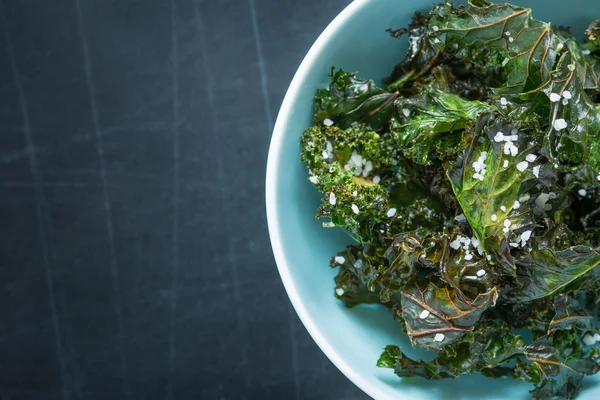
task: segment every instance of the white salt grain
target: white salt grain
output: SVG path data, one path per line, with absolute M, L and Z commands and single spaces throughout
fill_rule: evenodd
M 491 220 L 493 221 L 497 221 L 497 216 L 498 215 L 494 214 L 491 216 Z
M 525 171 L 529 165 L 530 164 L 526 161 L 521 161 L 523 162 L 518 163 L 516 167 L 521 172 Z
M 442 342 L 445 338 L 444 334 L 438 333 L 434 336 L 434 341 L 438 342 Z
M 419 318 L 422 319 L 426 319 L 430 314 L 431 313 L 427 310 L 424 310 L 420 313 Z
M 359 213 L 359 208 L 354 204 L 352 204 L 351 207 L 353 212 L 358 215 Z
M 345 261 L 345 257 L 341 256 L 336 256 L 334 259 L 335 262 L 339 264 L 344 264 L 346 260 Z
M 336 197 L 334 193 L 332 192 L 331 191 L 329 198 L 329 202 L 331 205 L 335 205 L 336 203 Z
M 390 208 L 387 212 L 387 214 L 386 214 L 388 218 L 391 218 L 396 215 L 397 210 L 395 209 L 397 208 Z
M 535 154 L 530 154 L 526 156 L 526 160 L 531 163 L 535 161 L 537 157 Z
M 373 179 L 373 183 L 375 184 L 379 184 L 381 180 L 380 176 L 376 175 Z
M 584 344 L 588 346 L 592 345 L 596 343 L 596 341 L 594 337 L 588 334 L 586 334 L 583 338 L 582 340 Z
M 585 197 L 587 195 L 587 191 L 584 189 L 579 189 L 578 192 L 579 195 L 583 197 Z
M 338 288 L 336 289 L 336 293 L 338 296 L 342 296 L 345 292 L 343 288 Z
M 483 269 L 479 269 L 481 270 L 478 270 L 476 274 L 478 277 L 482 277 L 482 276 L 486 275 L 486 271 Z
M 554 129 L 558 131 L 560 131 L 566 128 L 567 128 L 568 124 L 567 123 L 564 119 L 560 118 L 562 119 L 556 119 L 553 124 Z
M 561 98 L 561 96 L 559 94 L 555 93 L 551 93 L 549 97 L 551 102 L 558 102 Z
M 327 126 L 332 126 L 334 122 L 330 119 L 329 118 L 325 118 L 323 122 L 324 125 Z
M 317 184 L 319 180 L 318 176 L 310 176 L 309 179 L 310 182 L 314 184 Z

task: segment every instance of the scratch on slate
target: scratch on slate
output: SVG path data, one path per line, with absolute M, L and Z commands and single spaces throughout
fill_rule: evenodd
M 59 321 L 53 282 L 53 275 L 52 266 L 50 260 L 50 251 L 47 236 L 47 226 L 45 226 L 46 217 L 43 205 L 45 201 L 42 183 L 42 178 L 34 151 L 34 145 L 28 108 L 27 100 L 24 93 L 14 53 L 14 48 L 9 35 L 7 20 L 4 10 L 4 1 L 0 0 L 0 20 L 4 29 L 5 44 L 14 78 L 14 82 L 18 93 L 21 111 L 24 123 L 24 133 L 31 172 L 34 180 L 34 192 L 36 203 L 36 211 L 39 223 L 39 232 L 45 272 L 46 284 L 48 289 L 52 323 L 55 339 L 55 343 L 60 373 L 61 396 L 63 400 L 68 398 L 68 393 L 65 386 L 66 372 L 61 341 L 60 325 Z
M 293 307 L 290 303 L 288 306 L 288 324 L 291 343 L 292 359 L 292 367 L 295 399 L 298 400 L 300 399 L 300 387 L 298 365 L 297 358 L 298 348 L 296 335 L 295 322 L 296 315 Z
M 84 29 L 80 0 L 75 0 L 75 7 L 77 15 L 78 31 L 81 41 L 84 65 L 83 64 L 88 91 L 97 150 L 100 168 L 100 174 L 102 185 L 105 217 L 109 247 L 110 257 L 110 270 L 113 286 L 113 294 L 119 341 L 120 359 L 120 365 L 122 377 L 122 386 L 123 394 L 130 398 L 130 393 L 128 389 L 127 365 L 124 346 L 124 335 L 122 311 L 120 295 L 118 265 L 117 265 L 113 223 L 112 218 L 111 203 L 108 190 L 107 178 L 102 133 L 100 128 L 98 111 L 96 101 L 96 94 L 92 71 L 92 65 L 87 40 Z
M 177 308 L 177 292 L 179 253 L 179 243 L 178 239 L 179 233 L 179 194 L 180 190 L 179 173 L 179 160 L 180 154 L 179 131 L 179 79 L 178 75 L 179 63 L 179 46 L 177 34 L 177 10 L 175 0 L 171 0 L 170 4 L 171 14 L 171 20 L 172 68 L 173 124 L 172 130 L 173 140 L 173 199 L 172 252 L 171 291 L 170 317 L 169 332 L 168 365 L 169 373 L 168 398 L 173 399 L 173 381 L 175 353 L 175 319 Z
M 229 214 L 226 209 L 223 213 L 223 222 L 227 236 L 227 257 L 230 269 L 233 293 L 236 303 L 241 306 L 235 307 L 236 319 L 236 323 L 243 335 L 247 335 L 247 329 L 242 309 L 243 302 L 241 297 L 239 277 L 232 242 L 232 234 Z M 206 50 L 206 45 L 203 22 L 199 3 L 196 1 L 194 9 L 194 18 L 198 28 L 202 61 L 206 84 L 207 96 L 209 98 L 211 119 L 214 139 L 217 144 L 217 148 L 220 148 L 221 142 L 220 137 L 217 133 L 217 125 L 215 116 L 214 97 L 212 89 L 212 83 L 214 80 L 208 62 L 208 53 Z M 217 176 L 221 185 L 226 185 L 226 180 L 223 168 L 223 152 L 219 152 L 219 157 L 217 160 Z M 240 367 L 248 365 L 248 355 L 246 341 L 240 341 L 242 348 L 240 354 Z M 227 201 L 224 191 L 221 191 L 221 204 L 225 205 Z M 246 373 L 246 385 L 249 386 L 249 381 L 250 375 Z
M 258 21 L 256 13 L 255 0 L 249 0 L 250 12 L 252 21 L 254 40 L 255 38 L 256 51 L 260 75 L 261 87 L 265 111 L 265 116 L 269 129 L 273 129 L 273 117 L 272 119 L 270 100 L 268 90 L 268 85 L 266 67 L 262 49 L 262 43 L 259 31 Z

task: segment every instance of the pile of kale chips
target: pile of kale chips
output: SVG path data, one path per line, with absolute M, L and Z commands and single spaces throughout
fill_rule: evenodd
M 303 133 L 301 158 L 308 165 L 310 181 L 324 194 L 318 214 L 325 227 L 343 227 L 357 242 L 332 258 L 331 267 L 339 268 L 334 295 L 349 307 L 361 304 L 381 304 L 389 308 L 415 346 L 438 351 L 434 361 L 411 360 L 397 345 L 386 347 L 377 365 L 394 369 L 397 375 L 442 379 L 477 372 L 490 377 L 514 377 L 534 384 L 533 399 L 574 398 L 580 390 L 583 377 L 599 372 L 600 350 L 593 344 L 600 339 L 593 321 L 600 309 L 600 147 L 600 23 L 591 24 L 585 42 L 578 42 L 569 29 L 532 19 L 531 9 L 472 0 L 467 8 L 446 3 L 434 6 L 428 16 L 417 14 L 408 28 L 390 32 L 394 37 L 409 40 L 408 54 L 381 86 L 347 72 L 332 69 L 330 87 L 317 91 L 315 125 Z

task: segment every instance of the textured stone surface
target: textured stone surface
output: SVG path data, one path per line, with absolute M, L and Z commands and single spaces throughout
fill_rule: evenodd
M 313 342 L 293 312 L 276 271 L 268 239 L 264 206 L 264 174 L 270 133 L 282 97 L 300 61 L 319 33 L 350 0 L 0 0 L 0 250 L 0 322 L 0 399 L 362 399 L 367 398 L 330 363 Z

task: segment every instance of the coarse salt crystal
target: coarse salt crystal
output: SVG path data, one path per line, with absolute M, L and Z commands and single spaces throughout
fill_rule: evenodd
M 537 165 L 539 166 L 534 166 L 532 170 L 533 173 L 536 178 L 539 178 L 539 174 L 541 166 Z
M 411 111 L 409 109 L 405 108 L 403 108 L 402 111 L 405 117 L 409 117 L 411 113 Z
M 570 64 L 569 63 L 568 68 L 570 71 L 574 71 L 576 67 L 575 64 Z
M 323 124 L 326 126 L 332 126 L 334 122 L 330 119 L 329 118 L 325 118 L 323 121 Z
M 431 28 L 435 31 L 438 31 L 439 29 L 439 27 L 438 26 L 434 26 Z
M 504 220 L 504 226 L 507 228 L 509 228 L 511 225 L 512 224 L 510 220 L 509 219 L 505 219 L 507 220 Z
M 444 334 L 438 333 L 434 336 L 434 341 L 438 342 L 442 342 L 445 338 Z
M 562 103 L 564 105 L 568 105 L 569 101 L 569 99 L 565 98 L 563 98 Z
M 314 184 L 317 184 L 319 180 L 318 176 L 314 176 L 314 175 L 309 177 L 309 181 Z
M 554 129 L 558 131 L 560 131 L 566 128 L 567 128 L 568 124 L 567 123 L 564 119 L 560 118 L 562 119 L 556 119 L 553 124 Z
M 589 50 L 583 50 L 582 53 L 583 55 L 587 55 L 586 56 L 591 54 L 591 51 Z
M 530 154 L 526 156 L 526 161 L 530 162 L 530 163 L 535 161 L 537 158 L 538 157 L 534 154 Z
M 334 259 L 335 262 L 339 264 L 344 264 L 346 260 L 345 261 L 345 257 L 341 256 L 336 256 Z
M 508 167 L 509 163 L 508 160 L 504 160 L 503 165 L 504 168 Z
M 352 204 L 351 207 L 353 212 L 358 215 L 359 213 L 359 208 L 354 204 Z
M 524 231 L 521 235 L 521 240 L 524 241 L 528 241 L 530 239 L 532 232 L 531 230 L 526 230 L 528 231 Z
M 325 149 L 322 153 L 323 160 L 324 159 L 325 159 L 329 158 L 329 154 Z
M 336 293 L 338 296 L 342 296 L 345 292 L 343 288 L 338 288 L 336 289 Z
M 596 341 L 594 337 L 592 335 L 586 334 L 583 338 L 582 340 L 585 345 L 590 346 L 596 343 Z
M 506 210 L 507 210 L 505 206 L 502 206 L 500 207 L 501 211 L 506 212 Z
M 549 97 L 551 102 L 556 102 L 560 101 L 561 97 L 560 94 L 555 93 L 551 93 Z
M 519 163 L 518 163 L 516 167 L 521 172 L 525 171 L 529 165 L 528 161 L 523 161 Z
M 448 245 L 455 250 L 458 250 L 460 247 L 461 246 L 459 241 L 457 240 L 456 240 L 452 242 Z
M 375 184 L 379 184 L 381 180 L 380 176 L 376 175 L 373 179 L 373 183 Z
M 391 218 L 396 215 L 397 210 L 395 209 L 397 208 L 390 208 L 387 212 L 387 214 L 386 214 L 388 218 Z
M 336 197 L 334 193 L 332 191 L 329 196 L 329 202 L 331 205 L 335 205 L 336 203 Z
M 503 96 L 500 100 L 501 105 L 506 106 L 508 103 L 507 99 L 504 97 Z
M 476 274 L 478 277 L 482 277 L 482 276 L 486 275 L 486 271 L 483 269 L 481 269 L 477 271 Z
M 357 269 L 361 269 L 363 267 L 363 263 L 362 259 L 359 259 L 355 261 L 354 266 Z
M 585 197 L 587 195 L 587 191 L 584 189 L 579 189 L 578 192 L 579 195 L 583 197 Z
M 508 244 L 512 247 L 516 247 L 515 248 L 519 246 L 519 244 L 514 242 L 512 242 Z
M 354 198 L 355 197 L 356 197 L 358 193 L 357 194 L 357 190 L 354 190 L 352 194 Z
M 515 209 L 519 209 L 520 207 L 520 203 L 519 201 L 515 201 L 513 204 L 513 208 Z
M 520 203 L 521 202 L 525 202 L 529 200 L 531 199 L 529 198 L 531 198 L 529 194 L 526 194 L 524 195 L 519 198 Z
M 473 258 L 473 255 L 469 253 L 470 254 L 466 254 L 465 256 L 465 260 L 469 261 L 470 260 Z
M 426 319 L 430 314 L 431 313 L 427 310 L 424 310 L 420 313 L 419 318 L 422 319 Z
M 594 333 L 594 338 L 596 341 L 600 341 L 600 334 L 598 333 Z
M 494 214 L 491 216 L 491 220 L 493 221 L 497 221 L 497 216 L 498 215 Z
M 572 97 L 572 95 L 570 91 L 566 90 L 563 93 L 563 97 L 566 99 L 571 99 Z

